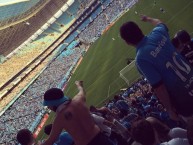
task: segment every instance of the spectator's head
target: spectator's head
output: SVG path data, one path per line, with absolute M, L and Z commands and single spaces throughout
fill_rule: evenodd
M 142 31 L 139 27 L 135 22 L 130 21 L 125 23 L 121 26 L 120 30 L 120 34 L 122 39 L 126 41 L 125 42 L 129 45 L 131 45 L 136 46 L 144 37 L 144 35 Z
M 116 102 L 121 98 L 117 95 L 114 96 L 114 101 Z
M 153 117 L 148 117 L 146 120 L 151 123 L 151 124 L 155 130 L 157 134 L 160 141 L 165 142 L 169 140 L 170 139 L 168 134 L 170 130 L 168 126 L 164 124 L 157 119 Z
M 134 140 L 142 144 L 143 145 L 155 145 L 156 143 L 156 137 L 154 131 L 154 129 L 150 123 L 144 119 L 143 119 L 141 120 L 140 120 L 132 124 L 131 131 L 131 135 Z
M 44 127 L 44 132 L 46 135 L 50 135 L 52 127 L 52 124 L 49 124 Z
M 163 105 L 162 104 L 158 104 L 157 107 L 159 111 L 163 111 L 164 109 Z
M 177 32 L 172 40 L 172 44 L 175 46 L 178 51 L 181 51 L 183 49 L 185 44 L 189 43 L 191 40 L 191 38 L 188 32 L 184 30 L 179 30 L 181 31 Z
M 94 112 L 97 111 L 96 107 L 92 105 L 90 107 L 90 112 Z
M 152 110 L 151 106 L 150 105 L 146 105 L 145 107 L 144 105 L 144 109 L 146 113 L 150 113 Z
M 26 129 L 24 129 L 20 130 L 17 134 L 17 141 L 22 145 L 31 145 L 35 142 L 34 141 L 33 135 L 30 130 Z
M 58 106 L 64 103 L 64 102 L 68 103 L 70 100 L 68 97 L 64 96 L 64 94 L 62 90 L 57 88 L 52 88 L 48 90 L 47 90 L 44 95 L 44 99 L 43 104 L 44 106 L 48 106 L 48 108 L 55 112 L 56 112 Z

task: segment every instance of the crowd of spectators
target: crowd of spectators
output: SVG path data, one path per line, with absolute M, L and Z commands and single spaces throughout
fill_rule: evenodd
M 125 126 L 126 128 L 130 129 L 131 125 L 133 119 L 135 119 L 139 117 L 141 118 L 154 117 L 160 120 L 165 123 L 170 127 L 175 127 L 179 125 L 183 127 L 184 127 L 182 123 L 181 125 L 180 122 L 176 122 L 171 119 L 163 106 L 158 100 L 153 91 L 151 86 L 147 81 L 146 79 L 141 79 L 135 83 L 130 87 L 123 91 L 119 94 L 114 96 L 114 99 L 105 104 L 105 108 L 106 107 L 110 110 L 117 112 L 119 112 L 120 120 Z
M 74 63 L 75 60 L 81 56 L 81 52 L 79 48 L 75 48 L 73 53 L 69 55 L 65 55 L 65 57 L 59 57 L 52 62 L 47 68 L 38 78 L 22 95 L 0 118 L 0 129 L 4 131 L 0 131 L 0 138 L 2 138 L 0 144 L 7 143 L 11 144 L 15 144 L 15 134 L 19 129 L 24 128 L 30 128 L 30 127 L 40 111 L 44 109 L 42 106 L 41 102 L 43 94 L 46 90 L 53 87 L 57 87 L 58 83 L 62 80 L 65 74 Z M 118 1 L 119 0 L 114 0 L 92 23 L 86 30 L 81 33 L 83 40 L 85 37 L 86 41 L 88 36 L 90 40 L 98 34 L 102 34 L 100 33 L 107 27 L 110 22 L 114 20 L 117 15 L 122 13 L 125 9 L 130 7 L 136 3 L 136 0 L 134 0 L 128 3 L 126 0 Z M 91 31 L 93 27 L 96 30 Z M 88 31 L 88 35 L 87 36 L 86 31 Z M 23 62 L 27 63 L 24 60 Z M 105 20 L 104 22 L 104 18 L 106 18 Z M 31 55 L 31 57 L 33 56 L 35 55 Z M 45 44 L 40 44 L 43 45 Z M 38 53 L 40 52 L 35 52 Z M 22 56 L 24 55 L 19 55 Z M 29 57 L 28 60 L 29 62 Z
M 189 145 L 192 139 L 192 130 L 186 132 L 187 125 L 185 121 L 180 118 L 177 121 L 170 118 L 169 114 L 166 109 L 156 96 L 156 95 L 153 89 L 146 79 L 142 78 L 133 84 L 128 88 L 122 90 L 119 94 L 115 95 L 113 100 L 111 100 L 102 107 L 98 108 L 94 106 L 90 106 L 90 112 L 96 124 L 99 126 L 100 130 L 114 142 L 119 145 L 127 145 L 131 144 L 134 145 L 139 144 L 135 141 L 147 142 L 142 145 L 157 144 L 163 145 L 170 144 L 175 144 L 175 141 L 181 141 L 181 144 L 185 145 Z M 37 116 L 36 112 L 43 109 L 41 102 L 43 93 L 50 88 L 56 87 L 63 77 L 65 73 L 73 65 L 75 60 L 81 56 L 81 53 L 78 48 L 73 51 L 75 52 L 63 57 L 59 57 L 51 63 L 48 67 L 35 82 L 29 88 L 22 96 L 19 101 L 14 104 L 3 116 L 2 120 L 6 123 L 13 119 L 9 116 L 13 116 L 17 112 L 21 112 L 21 114 L 26 116 L 22 120 L 18 115 L 19 121 L 17 121 L 17 125 L 7 124 L 9 131 L 12 129 L 18 130 L 29 127 L 33 120 Z M 123 12 L 126 4 L 129 7 L 133 5 L 136 1 L 134 0 L 129 3 L 114 0 L 80 35 L 80 38 L 89 43 L 96 37 L 100 36 L 103 30 L 116 18 L 117 14 Z M 0 136 L 7 139 L 4 139 L 10 143 L 9 139 L 15 135 L 13 134 L 6 134 L 6 132 Z M 24 104 L 30 108 L 34 108 L 29 110 L 25 107 L 17 107 L 21 104 Z M 34 114 L 29 114 L 29 112 L 34 112 Z M 148 132 L 147 136 L 143 135 Z M 154 142 L 150 142 L 155 138 Z M 24 108 L 26 112 L 23 113 Z
M 109 5 L 105 8 L 105 6 L 103 12 L 91 23 L 89 24 L 85 30 L 81 32 L 79 36 L 80 38 L 81 39 L 86 42 L 89 43 L 93 42 L 95 39 L 96 37 L 97 39 L 108 26 L 110 24 L 117 18 L 126 10 L 134 5 L 137 1 L 138 0 L 132 0 L 129 2 L 126 0 L 112 0 Z
M 82 0 L 79 8 L 77 12 L 77 17 L 79 17 L 85 10 L 89 8 L 89 5 L 95 0 L 83 0 L 83 2 Z
M 119 93 L 115 95 L 113 99 L 106 103 L 104 106 L 97 108 L 94 106 L 90 106 L 90 112 L 93 119 L 96 124 L 100 129 L 101 132 L 111 140 L 112 144 L 123 145 L 139 145 L 139 143 L 135 141 L 135 139 L 139 141 L 142 137 L 142 140 L 152 140 L 148 139 L 149 133 L 148 136 L 140 136 L 147 130 L 155 130 L 160 143 L 169 141 L 170 139 L 175 144 L 174 142 L 179 142 L 180 141 L 182 145 L 189 145 L 187 138 L 188 134 L 186 128 L 186 123 L 182 120 L 176 121 L 172 120 L 164 107 L 159 101 L 155 95 L 153 90 L 151 86 L 146 79 L 141 78 L 133 84 L 128 88 L 122 89 Z M 63 139 L 56 141 L 62 143 L 69 142 L 69 132 L 63 132 Z M 132 128 L 137 127 L 142 127 L 140 128 L 149 127 L 144 130 L 137 130 Z M 73 142 L 73 139 L 71 137 L 70 142 Z M 168 143 L 164 143 L 160 145 L 164 145 Z M 140 135 L 135 135 L 136 132 Z M 48 127 L 46 125 L 45 129 Z
M 68 53 L 68 55 L 62 53 L 65 57 L 59 56 L 61 57 L 56 58 L 38 78 L 32 85 L 30 85 L 28 89 L 23 93 L 19 99 L 15 101 L 13 105 L 0 117 L 0 128 L 3 130 L 0 132 L 0 136 L 1 140 L 0 144 L 5 143 L 14 144 L 15 142 L 15 134 L 19 129 L 24 128 L 30 128 L 32 124 L 40 111 L 45 109 L 42 106 L 42 97 L 44 92 L 48 89 L 52 87 L 57 87 L 57 86 L 64 77 L 66 73 L 69 69 L 74 63 L 81 55 L 81 50 L 77 47 L 73 49 L 73 53 Z
M 175 121 L 171 119 L 168 113 L 160 101 L 157 99 L 151 86 L 145 78 L 140 79 L 128 88 L 122 89 L 120 93 L 114 96 L 114 98 L 105 104 L 103 107 L 97 108 L 93 106 L 90 107 L 90 111 L 94 114 L 103 118 L 104 119 L 98 119 L 97 123 L 102 123 L 99 120 L 105 120 L 114 124 L 115 125 L 111 125 L 111 131 L 117 134 L 122 136 L 122 140 L 126 140 L 125 141 L 127 145 L 132 144 L 138 144 L 133 137 L 132 130 L 135 123 L 139 121 L 143 120 L 147 118 L 147 121 L 153 122 L 153 124 L 160 134 L 167 130 L 171 138 L 169 139 L 176 138 L 180 138 L 187 139 L 186 127 L 187 127 L 186 123 L 182 120 Z M 114 141 L 121 145 L 122 145 L 120 138 L 114 137 Z M 165 142 L 169 140 L 163 139 L 162 142 Z M 167 135 L 162 134 L 162 137 Z M 143 131 L 142 129 L 138 131 Z M 126 132 L 126 137 L 125 135 Z
M 48 28 L 38 39 L 30 43 L 18 50 L 14 52 L 14 55 L 2 64 L 0 65 L 0 69 L 2 70 L 0 74 L 1 77 L 0 82 L 3 84 L 16 74 L 22 69 L 31 61 L 43 51 L 54 41 L 61 35 L 64 30 L 67 30 L 63 27 L 58 27 L 58 23 L 54 23 L 51 29 Z M 0 103 L 0 110 L 3 110 L 6 105 L 9 104 L 10 101 L 14 99 L 14 96 L 18 95 L 22 89 L 26 86 L 37 73 L 39 73 L 42 68 L 42 66 L 47 64 L 47 63 L 46 59 L 44 63 L 43 61 L 34 71 L 30 73 L 30 76 L 28 76 L 13 89 L 15 90 L 6 95 Z M 6 91 L 12 87 L 12 83 L 11 83 L 7 86 L 2 90 L 1 91 L 4 95 Z M 84 1 L 85 4 L 92 3 L 90 2 L 92 1 L 88 0 Z M 62 23 L 65 23 L 60 19 L 56 20 Z M 83 1 L 78 1 L 76 5 L 79 5 L 80 2 L 83 3 L 81 2 Z M 44 53 L 44 55 L 48 52 L 48 54 L 51 50 Z M 60 31 L 55 31 L 53 30 L 58 30 L 56 29 L 60 29 Z M 25 74 L 25 73 L 26 72 L 22 73 Z M 37 62 L 39 61 L 38 59 Z
M 58 27 L 59 23 L 67 23 L 64 21 L 69 19 L 65 18 L 63 19 L 65 20 L 61 19 L 56 20 L 56 23 L 54 23 L 47 29 L 36 39 L 23 46 L 23 47 L 14 52 L 12 56 L 8 59 L 4 63 L 0 64 L 0 73 L 0 86 L 10 79 L 11 77 L 15 75 L 30 62 L 35 58 L 41 53 L 45 50 L 58 38 L 66 31 L 67 27 L 63 27 L 59 26 Z M 67 13 L 64 13 L 64 17 L 65 15 Z M 69 23 L 71 22 L 66 22 Z
M 49 36 L 47 36 L 52 38 L 48 39 L 42 39 L 29 44 L 16 52 L 11 58 L 0 65 L 0 70 L 3 70 L 0 73 L 0 80 L 1 84 L 5 83 L 7 81 L 13 76 L 19 72 L 25 66 L 46 49 L 53 41 L 52 39 L 56 39 Z

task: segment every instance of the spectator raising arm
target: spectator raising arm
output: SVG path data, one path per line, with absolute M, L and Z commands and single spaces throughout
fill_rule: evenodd
M 142 21 L 151 23 L 151 24 L 155 26 L 161 23 L 163 22 L 158 19 L 152 18 L 145 15 L 140 15 Z
M 78 94 L 74 97 L 74 99 L 81 100 L 85 102 L 86 102 L 86 96 L 85 98 L 86 94 L 86 93 L 83 87 L 83 81 L 76 81 L 75 83 L 77 87 L 78 91 L 79 90 Z
M 57 140 L 61 133 L 63 129 L 62 123 L 63 125 L 63 119 L 59 116 L 61 115 L 57 115 L 54 121 L 50 136 L 49 137 L 45 142 L 40 145 L 53 145 Z

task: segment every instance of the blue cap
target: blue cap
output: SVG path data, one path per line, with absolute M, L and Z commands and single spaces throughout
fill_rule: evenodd
M 54 100 L 44 100 L 43 102 L 43 106 L 56 106 L 60 105 L 65 102 L 70 100 L 67 96 L 63 96 L 62 98 Z

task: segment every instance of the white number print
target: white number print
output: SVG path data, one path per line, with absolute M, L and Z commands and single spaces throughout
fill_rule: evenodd
M 171 68 L 182 81 L 185 82 L 187 80 L 185 76 L 182 76 L 184 75 L 180 72 L 186 72 L 184 73 L 189 74 L 191 70 L 191 67 L 185 62 L 181 59 L 180 60 L 183 65 L 179 64 L 179 63 L 176 58 L 177 55 L 179 55 L 175 52 L 174 51 L 173 57 L 173 61 L 175 65 L 174 67 L 173 63 L 169 62 L 166 63 L 166 67 L 169 68 Z

